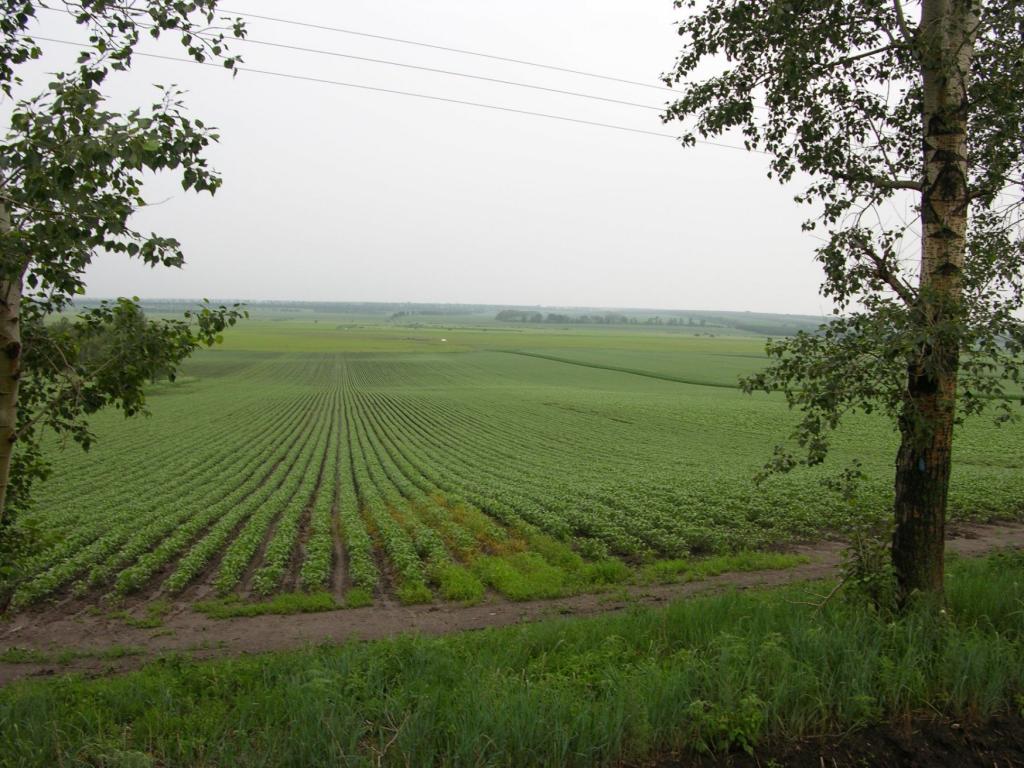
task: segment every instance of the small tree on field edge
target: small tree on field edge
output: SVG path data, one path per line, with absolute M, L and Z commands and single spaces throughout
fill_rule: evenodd
M 204 151 L 219 137 L 207 125 L 186 115 L 179 91 L 160 87 L 151 106 L 120 113 L 106 108 L 102 87 L 112 77 L 129 70 L 140 39 L 174 36 L 197 63 L 219 62 L 232 71 L 238 60 L 226 51 L 226 38 L 244 36 L 242 21 L 216 18 L 216 0 L 147 0 L 143 2 L 14 0 L 4 4 L 0 24 L 0 91 L 14 101 L 8 133 L 0 142 L 0 608 L 16 575 L 18 558 L 31 543 L 13 523 L 15 514 L 29 505 L 32 483 L 48 474 L 40 448 L 41 430 L 55 430 L 88 448 L 93 438 L 86 417 L 110 405 L 131 416 L 145 409 L 144 385 L 158 375 L 169 375 L 197 347 L 217 343 L 223 330 L 245 315 L 241 307 L 211 307 L 208 303 L 178 319 L 150 320 L 143 315 L 137 299 L 118 299 L 74 313 L 73 298 L 84 293 L 84 271 L 99 253 L 122 254 L 155 266 L 178 267 L 184 262 L 179 242 L 172 238 L 133 230 L 131 216 L 145 204 L 141 186 L 146 172 L 178 172 L 184 190 L 216 192 L 222 181 L 204 160 Z M 39 10 L 70 14 L 87 38 L 71 71 L 54 73 L 44 94 L 22 99 L 19 67 L 43 56 L 43 47 L 30 34 Z M 66 322 L 47 322 L 58 313 L 66 313 Z

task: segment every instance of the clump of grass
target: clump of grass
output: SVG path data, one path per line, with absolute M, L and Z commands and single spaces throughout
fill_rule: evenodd
M 438 584 L 442 596 L 445 600 L 458 601 L 466 603 L 476 603 L 482 599 L 485 591 L 483 583 L 476 575 L 461 565 L 447 563 L 435 569 L 434 576 Z
M 134 616 L 125 610 L 116 611 L 109 614 L 111 618 L 121 619 L 128 626 L 144 629 L 153 629 L 161 627 L 164 619 L 171 609 L 170 603 L 162 598 L 146 604 L 143 617 Z
M 538 553 L 550 564 L 567 571 L 575 571 L 581 569 L 585 563 L 582 557 L 566 544 L 547 534 L 534 530 L 524 531 L 524 537 L 531 551 Z
M 511 600 L 519 601 L 557 597 L 567 594 L 571 591 L 567 572 L 550 564 L 545 558 L 535 552 L 523 552 L 505 556 L 487 556 L 476 559 L 472 567 L 481 580 Z
M 288 614 L 322 612 L 341 608 L 329 593 L 322 592 L 312 593 L 287 593 L 281 594 L 268 601 L 248 602 L 236 596 L 229 596 L 195 604 L 194 609 L 215 619 L 224 619 L 272 614 Z
M 659 561 L 646 566 L 638 572 L 637 579 L 642 583 L 665 583 L 697 581 L 729 572 L 745 572 L 763 570 L 785 570 L 811 561 L 808 557 L 794 554 L 746 551 L 733 554 L 720 555 L 699 559 L 679 559 Z
M 144 648 L 138 646 L 124 645 L 114 645 L 95 651 L 84 651 L 76 649 L 71 649 L 61 652 L 57 657 L 58 663 L 65 664 L 73 660 L 81 658 L 93 658 L 103 660 L 113 660 L 130 657 L 144 655 L 146 652 Z
M 66 665 L 78 659 L 114 660 L 127 657 L 145 654 L 145 649 L 137 646 L 114 645 L 106 648 L 96 650 L 88 649 L 69 648 L 48 653 L 34 649 L 16 647 L 8 648 L 0 654 L 0 662 L 5 663 L 22 664 L 37 663 L 41 664 L 54 663 L 61 665 Z
M 137 646 L 127 646 L 115 645 L 91 655 L 96 658 L 108 660 L 128 657 L 142 655 L 146 652 L 144 648 Z
M 396 594 L 400 602 L 404 605 L 424 604 L 433 601 L 433 594 L 428 586 L 424 582 L 410 580 L 403 584 L 396 590 Z
M 355 587 L 348 590 L 345 595 L 344 604 L 346 608 L 356 608 L 372 606 L 374 602 L 373 594 L 368 590 L 360 587 Z
M 578 577 L 584 585 L 611 585 L 620 584 L 628 580 L 632 575 L 631 570 L 622 561 L 615 559 L 606 559 L 587 564 L 578 572 Z
M 66 665 L 78 659 L 97 659 L 110 661 L 128 657 L 144 655 L 146 653 L 145 649 L 138 646 L 113 645 L 99 650 L 65 649 L 55 654 L 52 658 L 57 664 Z
M 6 649 L 0 653 L 0 663 L 19 664 L 45 663 L 49 660 L 49 656 L 37 650 L 15 646 Z

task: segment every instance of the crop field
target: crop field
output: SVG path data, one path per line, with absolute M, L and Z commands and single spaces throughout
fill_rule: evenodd
M 284 593 L 329 593 L 341 604 L 478 600 L 491 593 L 515 600 L 562 595 L 630 580 L 683 574 L 701 556 L 743 553 L 827 535 L 855 516 L 885 512 L 896 438 L 886 423 L 865 417 L 853 420 L 837 439 L 833 468 L 860 456 L 870 477 L 854 507 L 827 492 L 819 481 L 830 467 L 774 478 L 758 488 L 751 478 L 792 424 L 793 416 L 779 399 L 741 394 L 735 377 L 761 366 L 763 340 L 640 330 L 522 329 L 485 326 L 387 327 L 300 318 L 250 321 L 229 337 L 225 346 L 194 357 L 178 382 L 153 385 L 150 417 L 131 420 L 105 413 L 94 421 L 99 443 L 88 453 L 53 443 L 54 476 L 42 487 L 33 518 L 58 534 L 31 562 L 31 574 L 14 597 L 19 609 L 73 597 L 132 596 L 190 600 L 267 598 Z M 1017 517 L 1024 508 L 1024 428 L 975 421 L 960 430 L 950 509 L 955 519 Z

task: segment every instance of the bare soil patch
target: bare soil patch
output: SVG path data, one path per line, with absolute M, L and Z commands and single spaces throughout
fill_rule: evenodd
M 785 570 L 727 573 L 697 582 L 645 586 L 631 585 L 601 593 L 516 603 L 491 595 L 486 602 L 470 606 L 447 603 L 404 607 L 396 603 L 320 613 L 259 616 L 218 621 L 196 612 L 186 600 L 172 604 L 161 627 L 147 629 L 130 626 L 123 621 L 87 607 L 70 613 L 67 606 L 22 613 L 0 622 L 0 652 L 14 646 L 55 657 L 68 649 L 84 655 L 65 663 L 0 664 L 0 685 L 25 677 L 54 675 L 72 672 L 100 675 L 135 669 L 158 655 L 183 652 L 198 658 L 287 650 L 324 643 L 379 639 L 407 633 L 434 635 L 503 626 L 564 616 L 588 616 L 730 589 L 764 588 L 834 576 L 843 545 L 833 541 L 793 548 L 811 559 L 809 563 Z M 950 551 L 969 557 L 1004 548 L 1024 548 L 1024 523 L 962 526 L 949 544 Z M 110 659 L 109 648 L 133 648 L 133 655 Z

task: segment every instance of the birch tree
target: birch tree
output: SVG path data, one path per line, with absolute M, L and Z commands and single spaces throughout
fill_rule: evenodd
M 834 303 L 836 318 L 817 333 L 769 343 L 769 369 L 744 381 L 747 391 L 781 392 L 802 415 L 790 442 L 778 448 L 767 469 L 783 471 L 824 461 L 832 434 L 847 413 L 880 411 L 891 418 L 901 440 L 895 461 L 893 562 L 902 599 L 918 592 L 941 596 L 946 513 L 955 427 L 962 418 L 994 407 L 997 420 L 1012 419 L 1024 340 L 1020 318 L 1024 253 L 1021 231 L 1024 89 L 1024 5 L 1013 0 L 857 0 L 848 3 L 825 0 L 677 0 L 688 13 L 679 26 L 684 48 L 665 81 L 680 88 L 680 97 L 666 109 L 665 120 L 685 120 L 695 128 L 683 140 L 739 131 L 749 148 L 769 153 L 769 175 L 787 183 L 800 171 L 812 179 L 797 201 L 818 209 L 804 229 L 817 231 L 824 243 L 815 251 L 825 275 L 820 292 Z M 901 221 L 901 206 L 914 212 Z

